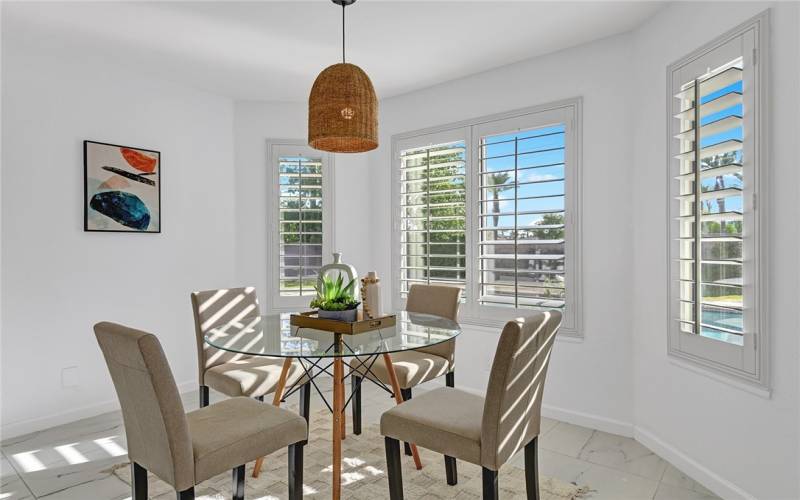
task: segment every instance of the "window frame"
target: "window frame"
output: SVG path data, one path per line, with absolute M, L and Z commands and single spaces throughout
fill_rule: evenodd
M 293 139 L 272 139 L 267 141 L 267 164 L 268 168 L 267 183 L 268 202 L 267 211 L 267 238 L 268 252 L 267 267 L 268 307 L 270 312 L 287 312 L 307 308 L 312 297 L 306 296 L 293 297 L 280 295 L 280 238 L 279 234 L 280 224 L 279 220 L 280 212 L 280 180 L 279 157 L 284 156 L 304 156 L 319 157 L 322 161 L 323 232 L 322 255 L 322 264 L 329 262 L 335 245 L 334 236 L 335 207 L 333 178 L 334 162 L 334 155 L 327 152 L 316 150 L 307 145 L 306 141 Z
M 565 136 L 565 195 L 565 239 L 569 248 L 565 264 L 568 289 L 565 317 L 559 335 L 583 338 L 582 309 L 582 232 L 581 228 L 582 192 L 582 97 L 563 100 L 395 135 L 392 138 L 391 165 L 392 221 L 392 293 L 394 309 L 405 308 L 405 300 L 401 297 L 400 242 L 401 213 L 400 206 L 400 152 L 405 149 L 462 140 L 466 146 L 466 283 L 466 300 L 461 300 L 460 321 L 467 324 L 490 327 L 500 327 L 508 320 L 537 311 L 533 308 L 494 307 L 477 304 L 479 284 L 475 278 L 480 271 L 477 260 L 478 244 L 478 199 L 479 153 L 481 137 L 494 127 L 507 131 L 539 128 L 559 122 L 564 124 L 568 132 Z
M 441 144 L 461 141 L 465 142 L 465 206 L 469 208 L 470 198 L 469 189 L 466 185 L 466 180 L 469 176 L 469 144 L 463 137 L 467 130 L 464 126 L 451 129 L 400 138 L 396 136 L 393 140 L 392 196 L 393 202 L 393 264 L 397 265 L 393 270 L 394 295 L 396 299 L 395 304 L 402 303 L 401 309 L 405 309 L 405 301 L 402 295 L 402 278 L 403 272 L 400 265 L 402 261 L 401 243 L 402 239 L 402 230 L 401 226 L 403 218 L 399 215 L 402 211 L 400 200 L 402 195 L 400 187 L 402 178 L 401 157 L 401 152 L 408 149 L 421 148 Z M 470 266 L 469 261 L 471 255 L 468 240 L 468 229 L 465 229 L 465 271 L 465 285 L 468 279 Z M 469 228 L 470 214 L 468 208 L 465 211 L 466 227 Z
M 769 11 L 765 11 L 727 32 L 668 66 L 666 74 L 667 114 L 667 235 L 667 351 L 669 356 L 721 375 L 741 381 L 761 389 L 769 389 L 769 356 L 768 303 L 766 246 L 769 220 L 768 137 L 768 67 Z M 714 67 L 717 61 L 727 62 L 738 56 L 744 58 L 743 83 L 743 105 L 745 109 L 745 131 L 742 143 L 744 184 L 742 199 L 744 234 L 743 250 L 752 255 L 743 255 L 744 310 L 751 311 L 745 318 L 743 346 L 682 332 L 675 318 L 680 295 L 676 282 L 677 259 L 680 251 L 676 242 L 678 205 L 675 200 L 676 190 L 676 141 L 674 137 L 675 122 L 674 113 L 676 85 L 689 74 L 702 75 L 700 68 Z M 733 49 L 737 43 L 747 50 L 739 50 L 735 57 Z

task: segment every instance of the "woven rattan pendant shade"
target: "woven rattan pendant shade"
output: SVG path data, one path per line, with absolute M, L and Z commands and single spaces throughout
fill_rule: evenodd
M 345 63 L 339 63 L 328 67 L 321 72 L 314 83 L 309 97 L 308 140 L 311 147 L 323 151 L 348 153 L 363 152 L 375 149 L 378 145 L 377 133 L 378 125 L 378 101 L 372 84 L 366 73 L 356 65 Z

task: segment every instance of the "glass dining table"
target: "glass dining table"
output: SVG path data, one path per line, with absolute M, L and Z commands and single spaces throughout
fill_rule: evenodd
M 449 319 L 427 314 L 402 311 L 396 313 L 395 325 L 353 335 L 335 333 L 290 325 L 290 313 L 247 317 L 228 323 L 220 324 L 209 330 L 204 341 L 217 349 L 252 356 L 280 357 L 285 359 L 272 403 L 277 406 L 289 396 L 300 389 L 300 384 L 311 383 L 333 415 L 332 454 L 332 498 L 338 500 L 341 496 L 342 460 L 342 441 L 345 437 L 345 410 L 352 398 L 345 399 L 344 381 L 354 373 L 359 373 L 358 384 L 368 379 L 392 394 L 397 404 L 403 403 L 403 398 L 391 357 L 392 353 L 423 348 L 451 340 L 461 333 L 460 325 Z M 390 381 L 390 387 L 385 386 L 370 370 L 378 358 L 383 358 Z M 299 360 L 306 375 L 287 388 L 287 375 L 294 360 Z M 330 403 L 317 383 L 317 378 L 325 373 L 333 378 L 333 397 Z M 415 465 L 418 469 L 422 467 L 416 447 L 412 443 L 411 448 Z M 261 467 L 262 458 L 256 462 L 253 475 L 258 476 Z M 355 358 L 355 363 L 350 363 L 346 374 L 344 358 Z

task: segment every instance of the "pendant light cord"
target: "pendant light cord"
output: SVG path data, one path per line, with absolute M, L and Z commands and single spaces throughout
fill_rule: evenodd
M 345 57 L 345 5 L 346 4 L 342 3 L 342 60 L 344 64 L 346 62 Z

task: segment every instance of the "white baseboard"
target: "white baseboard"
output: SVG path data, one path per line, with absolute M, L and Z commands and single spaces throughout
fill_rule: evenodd
M 570 410 L 543 404 L 542 409 L 542 416 L 562 421 L 568 423 L 628 437 L 634 437 L 634 427 L 632 423 L 622 421 L 593 414 Z M 463 386 L 457 386 L 458 389 L 484 397 L 484 392 L 474 388 Z M 437 379 L 428 383 L 431 387 L 444 385 L 441 380 Z
M 542 415 L 546 417 L 577 425 L 594 429 L 609 433 L 630 437 L 634 437 L 634 427 L 632 423 L 622 421 L 602 416 L 566 409 L 543 404 L 542 409 Z
M 120 410 L 119 401 L 115 399 L 78 408 L 71 408 L 65 411 L 58 413 L 18 422 L 8 423 L 10 424 L 3 423 L 0 427 L 0 436 L 5 440 L 57 426 L 66 424 L 110 412 Z M 197 390 L 197 381 L 192 381 L 178 384 L 178 389 L 181 394 L 193 390 Z
M 756 500 L 755 496 L 750 494 L 726 479 L 696 461 L 676 448 L 660 439 L 653 432 L 636 426 L 634 435 L 635 439 L 655 453 L 669 462 L 684 473 L 707 488 L 720 497 L 731 500 Z

